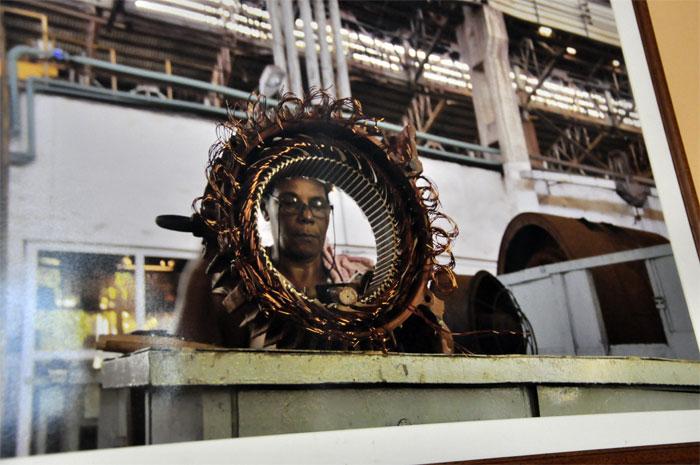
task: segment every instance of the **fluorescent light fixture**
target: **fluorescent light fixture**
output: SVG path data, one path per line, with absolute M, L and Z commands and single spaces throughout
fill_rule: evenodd
M 423 75 L 427 81 L 444 86 L 471 89 L 469 67 L 466 63 L 437 54 L 428 54 L 424 51 L 377 38 L 367 34 L 341 29 L 342 41 L 346 49 L 350 51 L 348 58 L 358 63 L 396 73 L 405 68 L 417 68 L 422 60 L 426 61 Z M 139 9 L 172 16 L 223 29 L 259 40 L 271 41 L 269 15 L 266 10 L 243 3 L 239 0 L 134 0 L 134 6 Z M 533 96 L 534 101 L 546 105 L 587 114 L 602 119 L 606 99 L 601 95 L 586 92 L 573 86 L 557 84 L 549 80 L 544 81 Z M 538 82 L 536 77 L 525 74 L 517 75 L 511 72 L 511 78 L 534 89 Z M 296 18 L 294 36 L 297 47 L 303 50 L 306 44 L 301 39 L 305 36 L 302 30 L 303 22 Z M 538 36 L 549 38 L 555 34 L 551 27 L 539 25 L 537 31 Z M 564 52 L 570 56 L 577 55 L 577 50 L 569 45 Z M 632 102 L 620 101 L 615 103 L 616 107 L 632 106 Z M 621 60 L 612 58 L 611 63 L 614 68 L 621 67 Z M 328 24 L 325 32 L 331 32 Z M 312 21 L 312 28 L 318 26 Z M 631 121 L 636 121 L 631 114 Z
M 59 266 L 62 264 L 61 263 L 60 259 L 52 257 L 40 257 L 38 262 L 42 265 L 49 266 Z
M 211 16 L 180 8 L 168 6 L 166 5 L 145 0 L 135 0 L 137 1 L 133 4 L 138 8 L 155 12 L 169 14 L 183 18 L 216 26 L 222 26 L 223 22 L 221 19 Z
M 538 34 L 543 37 L 548 38 L 552 36 L 553 32 L 553 31 L 550 27 L 544 26 L 540 26 L 538 29 Z

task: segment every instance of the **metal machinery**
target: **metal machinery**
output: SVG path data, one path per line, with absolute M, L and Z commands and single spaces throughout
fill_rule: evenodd
M 527 315 L 543 324 L 550 317 L 554 320 L 568 312 L 572 345 L 550 342 L 544 344 L 545 353 L 623 353 L 689 357 L 697 359 L 697 350 L 687 336 L 692 330 L 668 242 L 664 237 L 652 233 L 578 219 L 535 213 L 524 213 L 515 217 L 506 228 L 500 247 L 498 266 L 499 277 L 515 294 Z M 544 329 L 535 324 L 537 335 L 544 336 L 559 331 L 554 325 Z M 584 321 L 583 315 L 590 315 L 590 320 Z M 591 338 L 582 335 L 590 330 Z

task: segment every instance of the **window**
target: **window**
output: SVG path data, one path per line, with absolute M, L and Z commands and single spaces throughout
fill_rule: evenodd
M 180 277 L 188 260 L 196 256 L 194 252 L 40 243 L 32 243 L 28 248 L 29 264 L 33 267 L 29 307 L 24 319 L 25 328 L 30 328 L 21 349 L 15 348 L 21 355 L 18 377 L 32 381 L 20 385 L 17 401 L 18 437 L 26 437 L 28 452 L 34 454 L 96 448 L 99 401 L 98 369 L 101 362 L 98 352 L 94 350 L 96 339 L 103 335 L 126 334 L 136 330 L 169 330 L 175 318 L 175 305 Z

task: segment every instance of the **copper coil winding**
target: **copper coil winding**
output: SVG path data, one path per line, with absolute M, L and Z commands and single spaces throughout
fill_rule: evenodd
M 455 265 L 451 245 L 458 232 L 455 223 L 440 211 L 439 195 L 433 184 L 416 169 L 415 145 L 391 144 L 396 140 L 379 132 L 364 116 L 359 102 L 348 99 L 335 101 L 319 91 L 301 99 L 289 96 L 282 99 L 277 108 L 267 109 L 261 100 L 248 102 L 246 120 L 231 119 L 218 129 L 219 141 L 210 150 L 206 192 L 192 204 L 216 240 L 206 240 L 206 247 L 216 252 L 209 269 L 214 285 L 228 294 L 238 285 L 257 307 L 244 322 L 251 325 L 251 334 L 269 330 L 279 316 L 292 321 L 308 333 L 347 348 L 390 349 L 395 343 L 392 331 L 415 312 L 429 283 L 444 291 L 456 285 L 453 269 Z M 378 259 L 368 293 L 352 305 L 323 304 L 296 289 L 274 268 L 257 232 L 256 214 L 266 188 L 278 176 L 289 177 L 301 175 L 326 180 L 350 195 L 365 213 L 375 236 Z M 275 339 L 282 342 L 288 335 L 281 332 Z

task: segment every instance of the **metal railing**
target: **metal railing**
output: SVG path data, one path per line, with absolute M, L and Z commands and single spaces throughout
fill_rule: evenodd
M 156 72 L 82 56 L 73 56 L 59 49 L 55 49 L 48 51 L 26 46 L 17 46 L 9 51 L 7 57 L 10 93 L 11 132 L 14 137 L 21 135 L 20 86 L 17 70 L 18 60 L 23 57 L 87 66 L 109 72 L 196 90 L 215 93 L 237 100 L 248 101 L 259 98 L 255 94 L 202 81 L 166 73 Z M 36 92 L 54 93 L 126 104 L 152 105 L 181 110 L 201 112 L 221 117 L 231 113 L 226 109 L 190 101 L 166 98 L 162 98 L 88 85 L 84 85 L 57 79 L 37 78 L 28 78 L 26 82 L 27 112 L 27 129 L 28 139 L 26 151 L 12 153 L 13 164 L 28 164 L 35 158 L 34 99 Z M 434 158 L 493 169 L 500 169 L 502 163 L 498 149 L 465 142 L 423 132 L 416 132 L 416 138 L 426 143 L 418 146 L 418 150 L 425 155 Z M 426 146 L 427 142 L 434 142 L 456 149 L 481 154 L 488 154 L 488 158 L 482 158 L 472 155 Z M 398 132 L 402 130 L 402 126 L 381 121 L 372 124 L 385 131 Z M 267 98 L 265 103 L 271 106 L 279 104 L 277 99 Z M 246 118 L 245 113 L 233 111 L 233 117 Z

